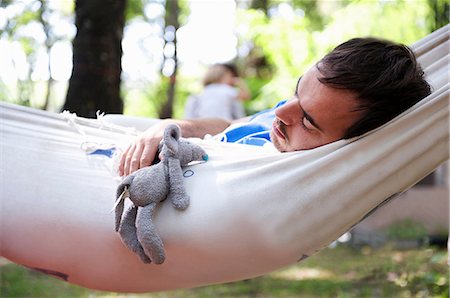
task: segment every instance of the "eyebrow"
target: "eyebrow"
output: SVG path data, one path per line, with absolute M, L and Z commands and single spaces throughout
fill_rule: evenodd
M 298 88 L 300 81 L 302 77 L 301 75 L 296 84 L 296 85 L 294 93 L 295 96 L 298 96 Z

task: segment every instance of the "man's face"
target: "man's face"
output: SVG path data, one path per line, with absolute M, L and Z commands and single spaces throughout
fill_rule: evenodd
M 315 65 L 303 75 L 298 85 L 293 98 L 275 110 L 275 118 L 271 132 L 271 138 L 272 142 L 277 149 L 282 152 L 311 149 L 342 139 L 348 128 L 361 118 L 363 111 L 358 110 L 358 104 L 355 93 L 348 90 L 338 89 L 332 88 L 321 83 L 318 79 L 322 76 Z

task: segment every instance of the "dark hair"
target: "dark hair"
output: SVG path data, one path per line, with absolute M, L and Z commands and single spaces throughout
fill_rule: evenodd
M 333 88 L 345 89 L 356 92 L 357 98 L 360 103 L 359 110 L 365 111 L 363 117 L 347 130 L 344 138 L 349 138 L 363 134 L 389 121 L 431 93 L 430 87 L 424 78 L 424 73 L 417 62 L 414 54 L 407 46 L 375 38 L 354 38 L 338 46 L 317 64 L 317 68 L 323 76 L 318 81 Z
M 228 63 L 216 63 L 209 67 L 204 76 L 203 81 L 203 85 L 205 86 L 216 83 L 220 82 L 224 76 L 228 73 L 229 73 L 234 77 L 239 77 L 237 68 L 234 64 Z
M 234 78 L 235 77 L 239 77 L 239 73 L 236 65 L 230 62 L 228 63 L 223 63 L 219 65 L 221 65 L 227 69 L 229 71 L 230 71 Z

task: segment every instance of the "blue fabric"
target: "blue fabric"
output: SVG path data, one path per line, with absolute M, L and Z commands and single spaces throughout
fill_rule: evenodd
M 251 118 L 249 122 L 236 124 L 227 129 L 222 133 L 217 136 L 220 141 L 225 142 L 253 145 L 258 146 L 262 146 L 267 143 L 271 142 L 270 137 L 270 133 L 275 116 L 275 109 L 284 104 L 288 100 L 283 100 L 278 103 L 274 108 L 260 112 L 256 114 Z
M 110 158 L 112 157 L 116 149 L 115 147 L 110 147 L 112 148 L 104 149 L 98 149 L 92 152 L 87 153 L 90 155 L 102 155 L 106 156 Z

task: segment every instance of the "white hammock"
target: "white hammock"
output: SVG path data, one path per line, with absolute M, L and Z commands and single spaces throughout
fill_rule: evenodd
M 118 292 L 145 292 L 206 285 L 255 277 L 294 263 L 313 254 L 340 236 L 386 200 L 406 190 L 449 158 L 449 69 L 449 26 L 435 32 L 413 46 L 434 90 L 432 94 L 386 125 L 359 138 L 337 142 L 312 150 L 302 152 L 282 153 L 251 146 L 195 140 L 207 150 L 210 157 L 208 162 L 187 168 L 185 184 L 191 197 L 191 205 L 183 212 L 176 211 L 170 204 L 163 204 L 156 215 L 155 221 L 166 248 L 167 259 L 163 265 L 144 264 L 122 244 L 114 228 L 114 214 L 110 212 L 114 202 L 117 180 L 109 169 L 108 158 L 88 155 L 80 148 L 91 142 L 108 144 L 127 142 L 134 131 L 121 126 L 107 125 L 101 121 L 70 117 L 2 103 L 0 107 L 1 181 L 1 240 L 0 245 L 1 255 L 16 263 L 41 270 L 85 287 Z

